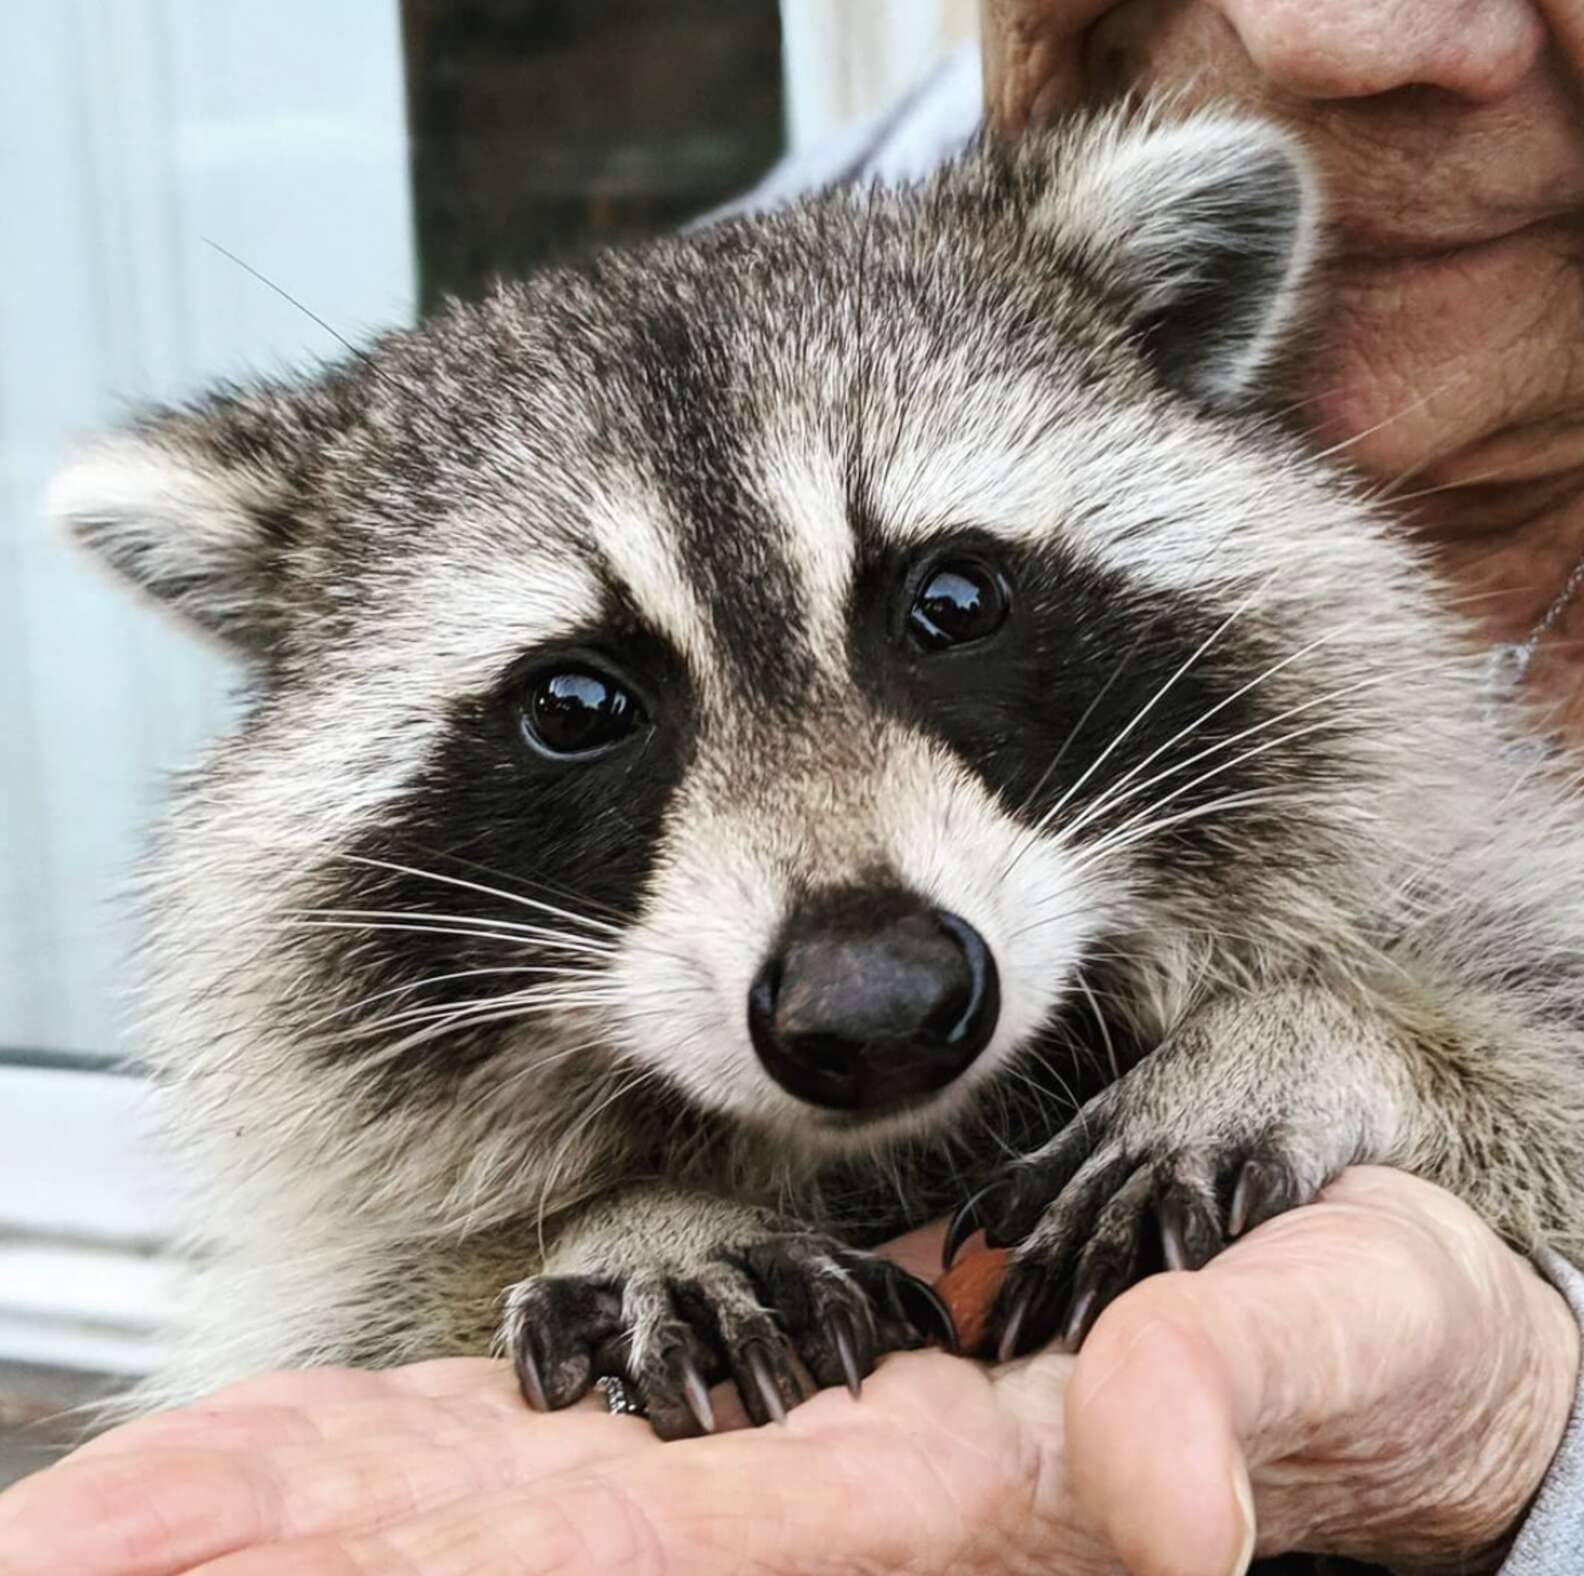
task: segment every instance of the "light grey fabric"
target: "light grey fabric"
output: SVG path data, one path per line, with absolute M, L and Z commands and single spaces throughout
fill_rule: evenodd
M 1580 1576 L 1584 1571 L 1584 1371 L 1581 1371 L 1579 1388 L 1564 1438 L 1541 1490 L 1499 1576 Z M 1565 1296 L 1584 1327 L 1584 1274 L 1554 1254 L 1543 1253 L 1539 1260 L 1541 1269 Z
M 772 208 L 803 193 L 850 180 L 900 184 L 916 181 L 962 148 L 978 127 L 980 116 L 980 77 L 977 50 L 966 48 L 956 53 L 894 107 L 802 156 L 783 160 L 756 189 L 701 222 L 731 214 Z M 1567 1433 L 1539 1495 L 1498 1576 L 1584 1576 L 1584 1375 L 1583 1371 Z M 1541 1256 L 1540 1268 L 1567 1298 L 1584 1328 L 1584 1275 L 1554 1254 Z M 1515 663 L 1516 648 L 1502 647 L 1493 656 L 1491 674 L 1493 704 L 1501 704 L 1522 671 Z

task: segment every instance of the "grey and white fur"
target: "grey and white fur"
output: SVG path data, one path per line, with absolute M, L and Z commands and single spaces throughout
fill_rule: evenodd
M 912 193 L 847 190 L 499 287 L 301 382 L 260 382 L 157 411 L 83 451 L 55 486 L 52 513 L 127 578 L 244 656 L 251 676 L 245 719 L 178 788 L 147 865 L 147 998 L 136 1048 L 160 1077 L 197 1184 L 203 1275 L 165 1396 L 276 1366 L 510 1351 L 530 1401 L 567 1405 L 602 1372 L 622 1375 L 667 1435 L 710 1425 L 701 1383 L 733 1376 L 760 1421 L 816 1385 L 857 1381 L 886 1350 L 925 1339 L 937 1314 L 926 1292 L 867 1248 L 955 1206 L 1016 1254 L 992 1318 L 992 1351 L 1081 1337 L 1109 1299 L 1151 1267 L 1195 1264 L 1356 1161 L 1400 1165 L 1458 1192 L 1515 1243 L 1584 1251 L 1584 845 L 1563 759 L 1516 746 L 1532 720 L 1488 705 L 1476 640 L 1448 592 L 1355 481 L 1290 432 L 1277 406 L 1317 247 L 1318 202 L 1305 156 L 1282 132 L 1243 119 L 1123 111 L 1007 148 L 986 144 Z

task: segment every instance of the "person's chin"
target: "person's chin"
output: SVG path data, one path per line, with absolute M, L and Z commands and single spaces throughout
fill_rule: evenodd
M 1487 238 L 1446 245 L 1380 238 L 1343 243 L 1326 270 L 1330 297 L 1323 320 L 1324 353 L 1312 399 L 1317 428 L 1329 442 L 1347 442 L 1349 458 L 1367 472 L 1389 480 L 1410 472 L 1448 484 L 1459 478 L 1442 472 L 1442 461 L 1461 471 L 1458 457 L 1529 418 L 1528 401 L 1536 418 L 1553 419 L 1572 361 L 1562 347 L 1584 331 L 1584 280 L 1576 237 L 1570 239 L 1559 221 L 1544 221 Z

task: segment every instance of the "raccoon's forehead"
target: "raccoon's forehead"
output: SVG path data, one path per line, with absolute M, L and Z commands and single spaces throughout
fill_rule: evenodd
M 639 621 L 678 650 L 707 694 L 716 676 L 751 682 L 772 701 L 802 693 L 815 671 L 843 662 L 849 604 L 858 564 L 966 530 L 1024 545 L 1053 538 L 1099 480 L 1109 484 L 1121 431 L 1129 422 L 1059 361 L 1017 364 L 985 323 L 949 342 L 924 331 L 894 333 L 857 358 L 850 347 L 851 305 L 810 292 L 800 300 L 801 320 L 769 310 L 683 314 L 670 303 L 627 321 L 621 349 L 588 381 L 560 379 L 556 404 L 530 400 L 494 429 L 481 422 L 470 438 L 483 463 L 448 492 L 444 520 L 408 542 L 374 618 L 389 637 L 429 647 L 445 689 L 483 689 L 525 650 L 580 642 L 615 621 Z M 537 434 L 524 440 L 525 410 Z

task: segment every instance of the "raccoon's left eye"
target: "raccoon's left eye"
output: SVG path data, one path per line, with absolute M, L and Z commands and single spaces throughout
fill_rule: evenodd
M 636 697 L 614 679 L 591 668 L 569 668 L 541 673 L 530 680 L 520 702 L 521 727 L 527 742 L 541 753 L 556 758 L 586 757 L 605 752 L 629 736 L 647 719 Z
M 907 620 L 908 635 L 921 650 L 933 652 L 982 640 L 997 632 L 1006 621 L 1011 596 L 1004 578 L 992 567 L 974 558 L 944 560 L 931 568 L 916 593 Z

